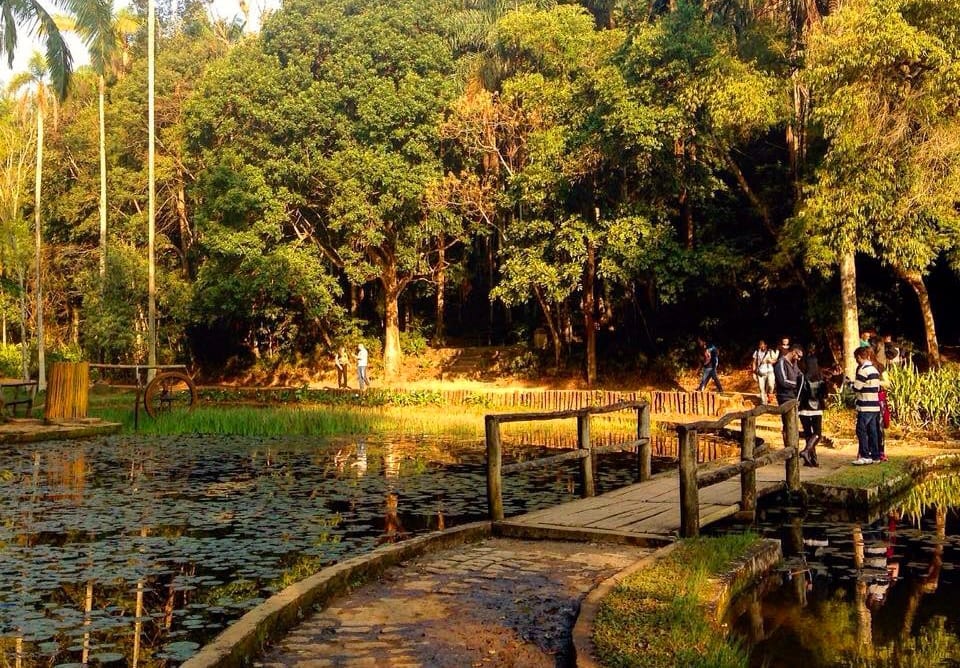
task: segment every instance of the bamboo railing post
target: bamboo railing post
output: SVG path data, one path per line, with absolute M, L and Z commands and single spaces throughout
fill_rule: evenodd
M 595 496 L 595 485 L 593 465 L 593 457 L 590 440 L 590 413 L 583 413 L 577 416 L 578 444 L 578 449 L 586 451 L 586 455 L 580 461 L 580 465 L 582 488 L 582 496 L 586 498 Z
M 699 494 L 697 484 L 697 429 L 689 429 L 682 425 L 677 428 L 679 456 L 680 512 L 680 533 L 683 538 L 699 536 Z
M 799 425 L 796 404 L 795 402 L 784 415 L 784 446 L 788 448 L 793 448 L 795 452 L 785 461 L 787 489 L 791 492 L 796 492 L 801 489 L 800 478 L 799 435 Z
M 741 419 L 741 462 L 750 462 L 754 461 L 754 453 L 756 437 L 756 418 L 752 416 Z M 756 473 L 755 469 L 741 471 L 741 512 L 755 512 L 757 495 L 756 486 Z
M 642 405 L 637 408 L 637 438 L 642 441 L 638 446 L 637 452 L 638 462 L 638 479 L 642 482 L 650 479 L 652 472 L 651 458 L 652 456 L 650 404 Z
M 489 514 L 492 521 L 502 521 L 504 517 L 501 470 L 502 462 L 502 454 L 500 432 L 500 423 L 496 416 L 489 415 L 485 416 L 485 425 L 487 452 L 487 485 Z

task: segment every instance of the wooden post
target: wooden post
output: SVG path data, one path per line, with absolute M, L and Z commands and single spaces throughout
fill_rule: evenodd
M 638 461 L 638 479 L 642 482 L 650 479 L 652 474 L 651 455 L 652 457 L 651 428 L 650 413 L 651 409 L 650 405 L 646 404 L 637 408 L 637 439 L 646 439 L 646 441 L 638 445 L 637 453 Z
M 741 512 L 755 512 L 757 495 L 756 488 L 756 472 L 754 468 L 750 470 L 741 472 Z M 741 420 L 741 462 L 750 462 L 754 461 L 754 454 L 756 435 L 756 418 L 751 416 Z
M 699 494 L 697 484 L 697 431 L 681 425 L 677 428 L 679 453 L 680 511 L 681 526 L 680 533 L 683 538 L 699 536 Z
M 578 448 L 587 451 L 587 455 L 580 460 L 580 464 L 582 487 L 582 496 L 586 498 L 596 496 L 593 465 L 593 457 L 590 440 L 590 414 L 581 414 L 577 416 L 578 440 Z
M 487 485 L 489 514 L 492 521 L 502 521 L 504 517 L 501 474 L 502 456 L 500 432 L 500 424 L 496 417 L 488 414 L 485 418 L 485 425 L 487 452 Z
M 794 403 L 784 416 L 784 421 L 785 439 L 784 446 L 793 448 L 795 453 L 785 461 L 787 487 L 790 492 L 795 492 L 801 489 L 800 478 L 799 435 L 799 424 L 796 403 Z

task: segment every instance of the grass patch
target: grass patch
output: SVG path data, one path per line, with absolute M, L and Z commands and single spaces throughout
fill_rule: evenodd
M 890 456 L 888 461 L 865 466 L 847 466 L 816 481 L 820 485 L 858 489 L 867 489 L 882 484 L 888 480 L 908 473 L 910 462 L 915 458 L 908 456 Z
M 667 556 L 648 568 L 638 571 L 618 585 L 602 602 L 596 619 L 593 639 L 601 662 L 604 666 L 647 668 L 667 666 L 684 666 L 690 668 L 745 668 L 748 664 L 747 652 L 727 638 L 705 611 L 705 606 L 714 595 L 712 578 L 728 570 L 732 561 L 742 557 L 760 539 L 755 534 L 747 533 L 685 540 Z
M 483 433 L 482 417 L 465 414 L 447 414 L 389 407 L 379 408 L 278 407 L 222 406 L 202 406 L 190 412 L 182 411 L 162 415 L 155 420 L 141 412 L 138 433 L 159 435 L 204 433 L 270 437 L 287 435 L 314 436 L 393 434 L 406 435 L 439 434 L 467 438 L 480 438 Z M 91 410 L 91 414 L 104 419 L 121 423 L 125 432 L 133 432 L 133 414 L 130 408 L 105 407 Z
M 177 411 L 153 420 L 141 408 L 138 432 L 146 434 L 212 433 L 256 436 L 298 435 L 311 436 L 392 434 L 397 435 L 425 435 L 480 439 L 484 437 L 484 414 L 508 411 L 476 405 L 461 406 L 415 405 L 382 403 L 382 397 L 368 398 L 361 394 L 355 403 L 319 404 L 293 398 L 288 402 L 230 401 L 227 397 L 203 399 L 193 412 Z M 505 442 L 548 445 L 558 447 L 576 447 L 576 419 L 510 423 L 502 425 L 502 435 Z M 133 393 L 112 391 L 91 393 L 89 415 L 121 423 L 125 432 L 133 433 Z M 594 416 L 591 421 L 591 440 L 598 444 L 636 437 L 636 416 L 631 410 L 619 413 Z

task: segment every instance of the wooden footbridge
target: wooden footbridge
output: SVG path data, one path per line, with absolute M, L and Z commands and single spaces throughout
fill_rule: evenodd
M 785 489 L 798 493 L 801 486 L 798 419 L 795 400 L 779 406 L 759 406 L 750 410 L 728 413 L 716 420 L 669 424 L 678 436 L 679 469 L 653 476 L 651 470 L 650 405 L 645 401 L 625 401 L 602 407 L 550 412 L 486 415 L 487 480 L 490 517 L 501 535 L 521 537 L 609 541 L 649 545 L 664 544 L 682 537 L 697 536 L 701 527 L 736 514 L 754 515 L 758 496 Z M 502 476 L 572 460 L 579 461 L 582 499 L 511 518 L 503 517 Z M 506 465 L 502 463 L 500 424 L 511 422 L 569 419 L 577 419 L 578 449 L 557 455 Z M 607 452 L 636 448 L 637 483 L 598 496 L 595 492 L 594 459 Z M 729 465 L 697 465 L 697 443 L 700 433 L 715 433 L 738 421 L 740 428 L 740 461 Z M 594 415 L 621 411 L 637 412 L 637 439 L 620 444 L 592 447 L 590 440 L 590 418 Z M 757 418 L 766 415 L 783 416 L 783 447 L 756 449 Z M 816 477 L 821 469 L 807 469 L 804 477 Z

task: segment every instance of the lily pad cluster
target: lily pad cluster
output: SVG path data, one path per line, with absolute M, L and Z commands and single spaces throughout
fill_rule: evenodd
M 83 442 L 59 442 L 11 446 L 0 453 L 0 649 L 11 666 L 18 655 L 23 665 L 133 665 L 162 666 L 179 664 L 233 620 L 293 580 L 384 542 L 486 517 L 484 452 L 481 442 L 330 440 L 192 435 L 171 437 L 109 437 Z M 505 496 L 507 513 L 519 513 L 570 499 L 576 492 L 576 464 L 509 476 Z M 633 454 L 604 456 L 597 485 L 602 489 L 632 481 Z M 508 452 L 508 459 L 536 456 L 543 451 L 528 448 Z

